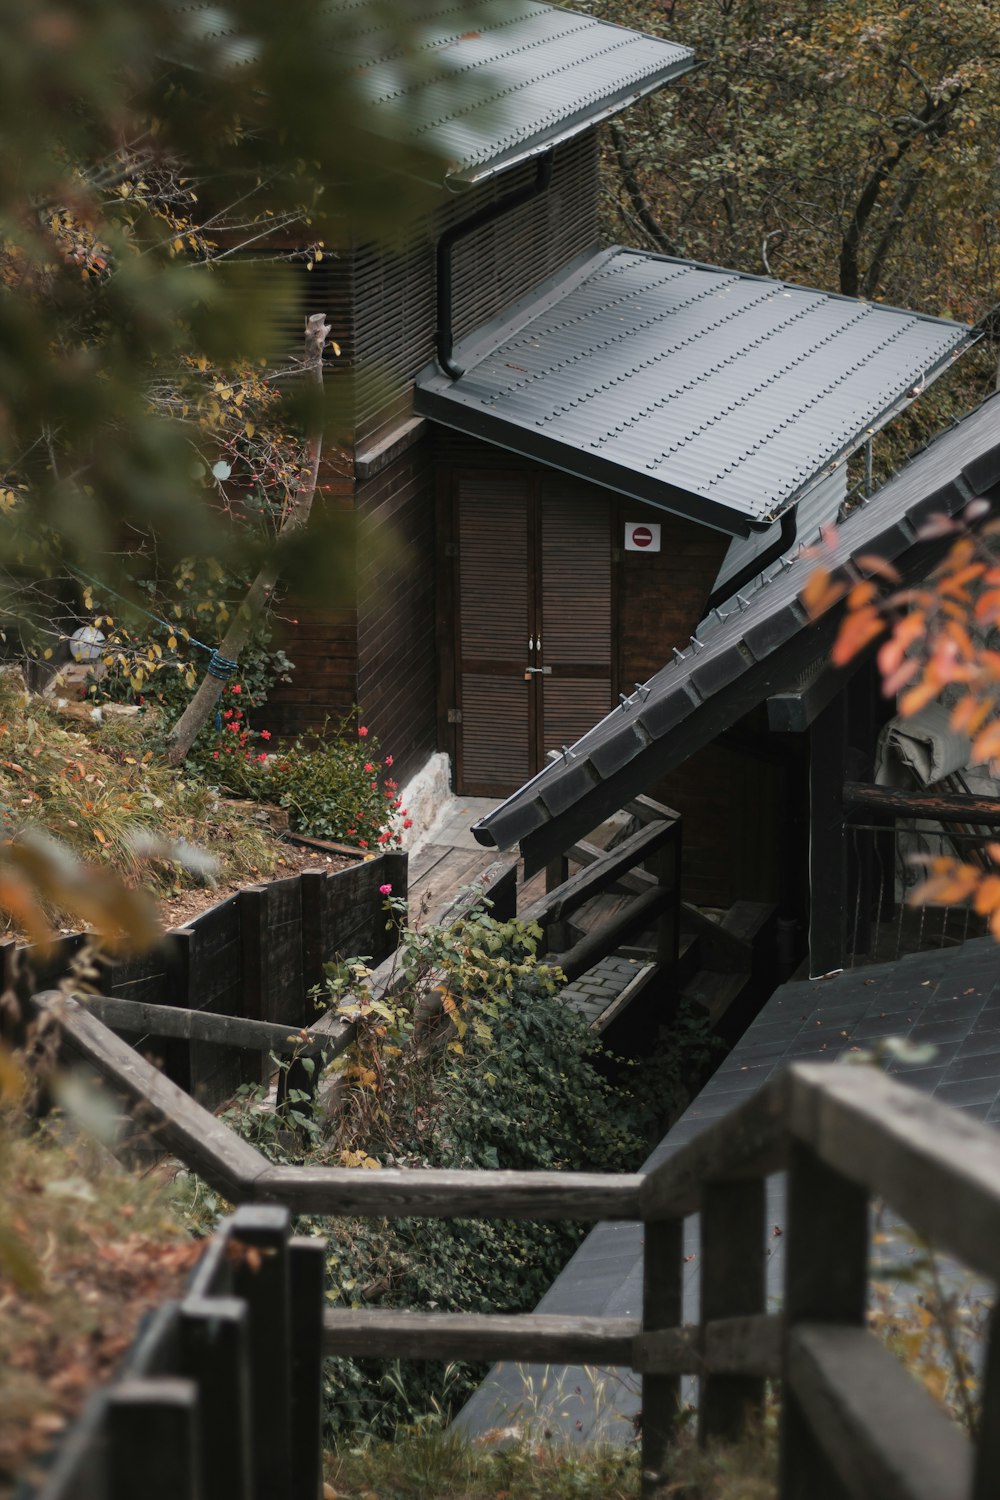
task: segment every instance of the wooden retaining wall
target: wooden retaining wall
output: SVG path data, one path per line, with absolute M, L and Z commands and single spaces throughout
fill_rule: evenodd
M 390 852 L 331 874 L 314 870 L 241 890 L 166 937 L 156 949 L 142 956 L 100 964 L 96 987 L 102 995 L 299 1027 L 317 1019 L 308 991 L 323 980 L 323 964 L 336 957 L 366 956 L 376 966 L 395 948 L 396 932 L 387 931 L 380 884 L 392 884 L 394 896 L 407 895 L 407 855 Z M 220 1047 L 207 1042 L 149 1035 L 134 1043 L 142 1053 L 158 1060 L 167 1076 L 211 1109 L 226 1100 L 241 1083 L 260 1081 L 268 1068 L 267 1053 Z M 30 948 L 17 948 L 20 971 L 17 988 L 25 994 L 56 987 L 86 937 L 74 933 L 60 940 L 47 957 Z

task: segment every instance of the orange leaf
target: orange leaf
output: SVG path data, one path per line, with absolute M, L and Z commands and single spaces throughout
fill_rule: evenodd
M 995 720 L 978 734 L 973 741 L 970 763 L 974 765 L 987 762 L 1000 756 L 1000 721 Z
M 990 874 L 982 878 L 975 893 L 974 906 L 976 913 L 986 916 L 1000 908 L 1000 876 Z
M 864 647 L 881 634 L 884 627 L 878 611 L 872 605 L 866 605 L 847 616 L 842 622 L 838 636 L 831 653 L 831 660 L 835 666 L 843 666 L 861 651 Z
M 916 685 L 903 695 L 898 704 L 900 714 L 904 717 L 909 717 L 917 713 L 936 698 L 940 690 L 940 684 L 932 677 L 925 677 L 923 681 Z
M 950 725 L 953 730 L 972 736 L 980 730 L 992 711 L 993 705 L 990 699 L 980 699 L 967 695 L 956 703 L 950 715 Z
M 862 554 L 852 559 L 855 566 L 862 571 L 885 579 L 894 583 L 900 582 L 900 575 L 893 565 L 887 560 L 873 554 Z

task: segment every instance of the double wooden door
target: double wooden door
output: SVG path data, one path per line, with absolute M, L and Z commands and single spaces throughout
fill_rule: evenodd
M 467 795 L 502 796 L 518 788 L 543 765 L 547 751 L 572 743 L 609 710 L 613 697 L 611 497 L 556 474 L 460 471 L 455 477 L 454 520 L 457 536 L 455 633 L 457 718 L 457 788 Z

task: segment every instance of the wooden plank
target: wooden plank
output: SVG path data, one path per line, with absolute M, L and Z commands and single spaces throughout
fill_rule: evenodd
M 209 1437 L 200 1445 L 199 1476 L 202 1496 L 217 1500 L 254 1500 L 250 1447 L 250 1406 L 248 1316 L 245 1301 L 231 1297 L 188 1297 L 181 1303 L 179 1374 L 197 1383 L 202 1431 Z
M 968 1500 L 972 1475 L 972 1449 L 960 1429 L 884 1346 L 863 1329 L 830 1324 L 800 1324 L 789 1330 L 786 1387 L 793 1391 L 823 1450 L 852 1500 Z M 783 1500 L 805 1500 L 817 1491 L 783 1491 Z
M 534 1313 L 500 1314 L 431 1313 L 372 1309 L 352 1310 L 331 1309 L 324 1314 L 324 1353 L 329 1355 L 448 1360 L 628 1364 L 640 1325 L 637 1319 L 555 1315 Z
M 656 884 L 656 877 L 641 869 L 637 868 L 623 873 L 613 888 L 636 894 L 640 894 Z M 606 851 L 602 848 L 586 840 L 579 840 L 566 851 L 565 858 L 574 863 L 589 866 L 602 857 Z
M 1000 1149 L 994 1129 L 872 1069 L 799 1063 L 787 1071 L 791 1087 L 789 1121 L 794 1136 L 811 1147 L 826 1164 L 873 1195 L 883 1196 L 903 1219 L 937 1247 L 951 1252 L 975 1271 L 1000 1280 Z
M 810 757 L 809 762 L 809 952 L 810 974 L 819 976 L 842 967 L 846 958 L 847 866 L 846 839 L 839 790 L 847 748 L 847 693 L 841 693 L 823 711 L 809 730 Z
M 994 1500 L 1000 1492 L 1000 1312 L 995 1305 L 990 1316 L 986 1358 L 982 1379 L 982 1391 L 976 1448 L 975 1471 L 971 1500 Z
M 846 814 L 860 807 L 896 818 L 927 819 L 942 823 L 978 824 L 987 827 L 1000 827 L 1000 799 L 976 796 L 906 791 L 854 782 L 845 782 L 842 791 L 842 804 Z
M 252 1470 L 257 1494 L 272 1500 L 291 1500 L 292 1432 L 290 1376 L 291 1370 L 291 1311 L 288 1246 L 290 1217 L 282 1208 L 254 1203 L 239 1208 L 233 1217 L 229 1241 L 234 1250 L 233 1293 L 247 1303 L 249 1332 Z
M 623 810 L 627 812 L 641 823 L 645 824 L 658 820 L 681 821 L 681 813 L 674 809 L 644 794 L 640 794 L 626 802 Z
M 550 922 L 565 918 L 592 897 L 602 892 L 635 866 L 641 864 L 676 836 L 675 822 L 658 822 L 645 827 L 577 873 L 555 892 L 545 894 L 520 914 L 524 922 L 537 921 L 543 928 Z
M 99 1073 L 135 1103 L 141 1103 L 152 1118 L 157 1140 L 203 1178 L 207 1184 L 232 1203 L 251 1197 L 257 1182 L 268 1166 L 265 1158 L 157 1070 L 80 1005 L 52 992 L 36 997 L 36 1004 L 56 1017 L 68 1048 L 96 1068 Z
M 199 1431 L 196 1384 L 183 1378 L 162 1376 L 153 1378 L 122 1380 L 107 1393 L 108 1471 L 108 1500 L 202 1500 L 198 1473 Z
M 698 1210 L 704 1183 L 723 1176 L 728 1180 L 759 1176 L 782 1168 L 786 1153 L 785 1121 L 790 1077 L 785 1073 L 770 1081 L 747 1101 L 713 1124 L 644 1177 L 641 1198 L 641 1217 L 646 1220 L 690 1214 Z
M 633 1355 L 649 1348 L 648 1339 L 664 1339 L 680 1334 L 683 1298 L 683 1219 L 673 1218 L 646 1224 L 643 1251 L 643 1285 L 642 1332 L 635 1342 Z M 643 1420 L 641 1434 L 642 1489 L 645 1497 L 659 1487 L 665 1475 L 670 1450 L 676 1439 L 677 1424 L 681 1409 L 679 1371 L 672 1369 L 662 1370 L 646 1367 L 641 1383 Z
M 316 1500 L 322 1488 L 322 1466 L 323 1326 L 325 1302 L 326 1239 L 296 1236 L 288 1241 L 291 1344 L 290 1389 L 292 1454 L 289 1492 L 290 1500 Z
M 764 1250 L 765 1180 L 710 1181 L 703 1190 L 701 1212 L 700 1316 L 702 1327 L 717 1319 L 763 1314 L 765 1303 L 765 1261 Z M 707 1372 L 701 1384 L 698 1412 L 698 1438 L 702 1445 L 711 1440 L 735 1441 L 742 1435 L 751 1419 L 763 1411 L 764 1383 L 761 1375 Z
M 305 1029 L 297 1030 L 288 1026 L 172 1006 L 164 1006 L 105 996 L 88 996 L 81 1004 L 111 1030 L 127 1034 L 153 1034 L 199 1040 L 219 1045 L 270 1050 L 281 1053 L 301 1053 L 316 1049 L 325 1039 Z
M 640 968 L 619 994 L 595 1019 L 591 1024 L 591 1029 L 602 1035 L 647 988 L 663 980 L 663 973 L 658 964 L 648 963 Z
M 568 980 L 572 981 L 585 973 L 603 958 L 613 952 L 629 937 L 644 930 L 655 917 L 672 905 L 673 892 L 658 885 L 635 899 L 608 918 L 604 923 L 585 935 L 565 953 L 551 955 L 551 962 L 562 970 Z
M 374 1173 L 351 1169 L 271 1166 L 254 1182 L 259 1197 L 288 1206 L 293 1212 L 384 1217 L 498 1217 L 528 1220 L 567 1220 L 638 1219 L 643 1178 L 640 1174 L 563 1173 L 558 1171 L 428 1170 L 386 1168 Z
M 706 966 L 720 967 L 742 973 L 750 973 L 753 954 L 752 945 L 703 913 L 699 908 L 682 900 L 680 906 L 681 929 L 693 932 L 699 937 L 705 954 Z
M 690 1324 L 642 1333 L 635 1341 L 630 1364 L 639 1373 L 704 1375 L 710 1373 L 733 1375 L 753 1374 L 771 1378 L 779 1377 L 782 1370 L 784 1319 L 778 1315 L 762 1314 L 716 1319 L 706 1325 Z

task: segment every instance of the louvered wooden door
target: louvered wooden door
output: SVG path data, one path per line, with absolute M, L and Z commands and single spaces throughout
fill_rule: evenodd
M 608 500 L 558 476 L 466 471 L 456 476 L 458 559 L 456 641 L 459 726 L 456 749 L 457 790 L 468 795 L 503 796 L 517 789 L 543 765 L 545 753 L 575 740 L 609 709 L 612 700 L 611 543 Z

